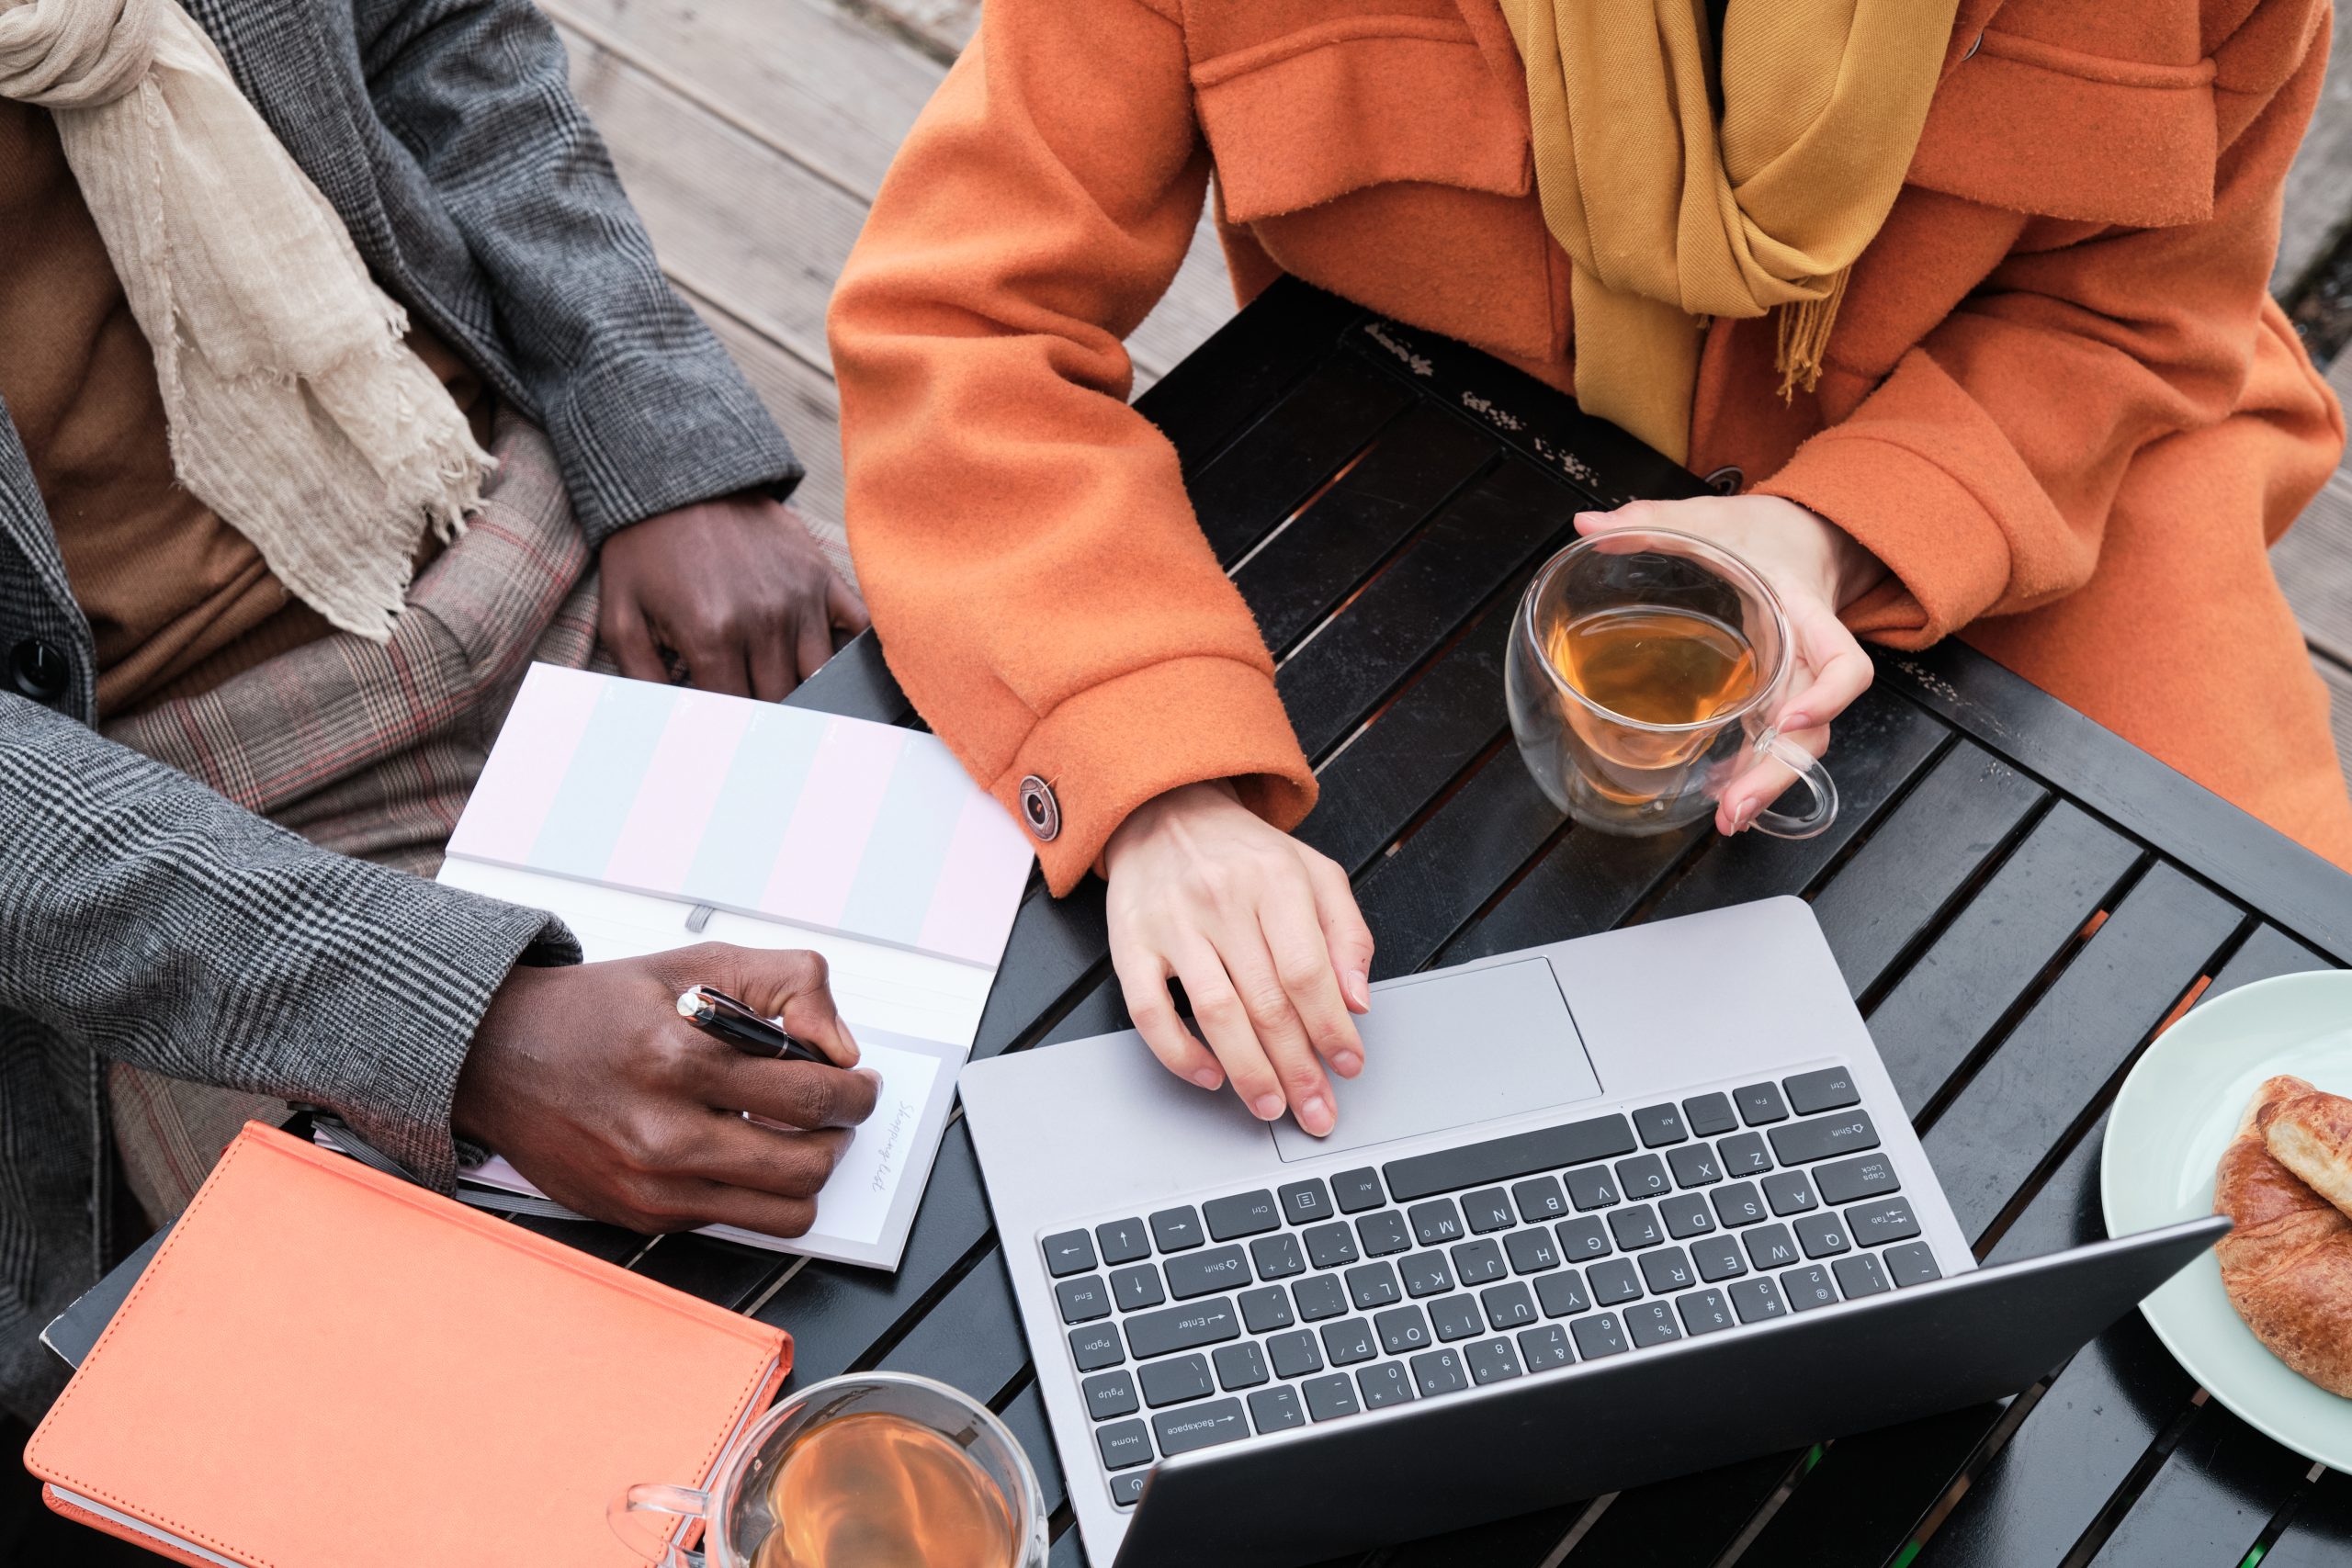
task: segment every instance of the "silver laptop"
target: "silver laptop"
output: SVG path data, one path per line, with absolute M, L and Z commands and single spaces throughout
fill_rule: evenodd
M 1129 1032 L 969 1066 L 959 1085 L 1082 1540 L 1093 1562 L 1125 1568 L 1299 1563 L 1571 1500 L 2015 1392 L 2054 1367 L 2227 1229 L 2211 1220 L 1979 1271 L 1807 905 L 1780 898 L 1530 950 L 1374 986 L 1363 1076 L 1337 1087 L 1337 1132 L 1321 1141 L 1176 1080 Z

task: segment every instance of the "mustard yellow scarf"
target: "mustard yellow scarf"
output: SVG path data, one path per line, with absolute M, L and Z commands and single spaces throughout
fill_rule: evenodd
M 1583 407 L 1621 425 L 1679 461 L 1686 460 L 1701 336 L 1708 317 L 1754 318 L 1778 308 L 1782 391 L 1812 389 L 1847 272 L 1887 217 L 1917 146 L 1950 39 L 1957 0 L 1729 0 L 1721 40 L 1720 115 L 1710 93 L 1712 39 L 1701 0 L 1499 0 L 1527 69 L 1537 186 L 1547 225 L 1572 260 L 1577 393 Z

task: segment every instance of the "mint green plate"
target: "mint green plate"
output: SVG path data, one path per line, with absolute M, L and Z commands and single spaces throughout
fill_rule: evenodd
M 2195 1009 L 2157 1039 L 2129 1073 L 2110 1113 L 2102 1156 L 2101 1195 L 2109 1235 L 2120 1235 L 2212 1213 L 2214 1168 L 2256 1088 L 2269 1076 L 2290 1073 L 2331 1092 L 2352 1095 L 2352 971 L 2327 971 L 2281 976 L 2245 987 Z M 2352 1402 L 2324 1391 L 2289 1370 L 2260 1344 L 2228 1301 L 2210 1251 L 2148 1297 L 2141 1309 L 2161 1340 L 2211 1396 L 2254 1427 L 2293 1450 L 2338 1470 L 2352 1469 Z

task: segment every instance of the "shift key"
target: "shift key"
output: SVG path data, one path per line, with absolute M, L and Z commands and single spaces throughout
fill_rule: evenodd
M 1878 1148 L 1879 1141 L 1869 1115 L 1859 1109 L 1773 1127 L 1769 1132 L 1778 1160 L 1786 1167 Z
M 1251 1275 L 1240 1247 L 1229 1246 L 1201 1252 L 1182 1254 L 1169 1258 L 1163 1267 L 1170 1295 L 1179 1302 L 1221 1291 L 1235 1289 L 1251 1284 Z
M 1140 1359 L 1238 1338 L 1242 1329 L 1231 1298 L 1223 1296 L 1128 1316 L 1123 1323 L 1131 1356 Z

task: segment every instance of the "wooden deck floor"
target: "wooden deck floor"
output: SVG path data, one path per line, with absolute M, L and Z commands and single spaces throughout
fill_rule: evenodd
M 671 276 L 736 355 L 811 469 L 798 502 L 841 561 L 842 485 L 835 392 L 823 338 L 824 303 L 894 152 L 972 25 L 977 0 L 544 0 L 572 50 L 574 84 L 605 133 Z M 2352 464 L 2347 464 L 2274 556 L 2324 676 L 2334 689 L 2337 750 L 2352 778 Z M 2352 207 L 2352 26 L 2337 33 L 2335 74 L 2292 181 L 2277 286 L 2283 295 L 2339 242 Z M 1233 305 L 1215 241 L 1204 223 L 1175 288 L 1131 341 L 1140 391 L 1230 316 Z M 2352 351 L 2346 351 L 2331 379 L 2352 402 Z

